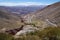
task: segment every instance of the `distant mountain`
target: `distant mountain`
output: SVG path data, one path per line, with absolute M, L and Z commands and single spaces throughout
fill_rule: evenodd
M 56 25 L 60 26 L 60 2 L 56 2 L 58 3 L 55 3 L 51 5 L 49 5 L 41 10 L 39 10 L 33 13 L 29 14 L 25 16 L 24 17 L 27 23 L 28 21 L 30 23 L 34 21 L 35 24 L 36 21 L 41 23 L 40 20 L 48 23 L 45 24 L 53 25 L 57 26 Z M 39 25 L 41 26 L 40 23 Z
M 32 6 L 10 6 L 12 7 L 6 6 L 0 6 L 0 10 L 4 10 L 12 13 L 21 14 L 26 14 L 36 11 L 45 7 L 46 5 L 35 6 L 34 4 L 34 6 L 30 5 Z

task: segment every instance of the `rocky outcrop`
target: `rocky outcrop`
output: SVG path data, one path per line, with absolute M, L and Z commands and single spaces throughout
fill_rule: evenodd
M 35 27 L 32 25 L 28 25 L 24 26 L 22 30 L 18 31 L 15 35 L 15 37 L 19 37 L 17 36 L 22 35 L 32 32 L 33 32 L 37 30 L 39 30 L 39 28 Z

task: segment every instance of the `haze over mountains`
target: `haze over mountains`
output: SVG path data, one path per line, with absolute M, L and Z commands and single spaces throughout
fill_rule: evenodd
M 0 10 L 5 11 L 12 13 L 19 14 L 28 14 L 28 13 L 36 11 L 41 9 L 45 7 L 46 6 L 48 5 L 40 5 L 34 6 L 30 5 L 32 6 L 9 6 L 11 7 L 7 6 L 0 6 Z

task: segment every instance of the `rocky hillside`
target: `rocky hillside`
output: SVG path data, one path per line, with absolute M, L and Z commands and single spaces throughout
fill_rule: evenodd
M 60 26 L 59 23 L 60 25 L 60 2 L 59 2 L 52 4 L 44 8 L 43 9 L 33 13 L 29 14 L 25 16 L 24 15 L 25 20 L 24 18 L 25 22 L 30 23 L 34 23 L 35 25 L 35 22 L 38 26 L 38 23 L 41 27 L 40 22 L 41 24 L 40 20 L 41 21 L 47 22 L 45 23 L 51 25 L 56 26 Z
M 5 32 L 11 34 L 15 35 L 13 36 L 15 37 L 19 37 L 22 33 L 22 35 L 25 34 L 32 32 L 33 33 L 36 31 L 40 31 L 45 29 L 43 28 L 49 27 L 53 27 L 51 26 L 56 27 L 58 26 L 59 28 L 60 24 L 59 26 L 60 22 L 60 13 L 59 15 L 60 11 L 60 2 L 59 2 L 49 5 L 41 10 L 39 10 L 35 12 L 33 12 L 24 16 L 20 17 L 21 16 L 14 15 L 8 12 L 4 11 L 0 11 L 0 27 L 2 31 L 6 29 L 4 28 L 6 28 L 10 29 L 5 31 Z M 12 29 L 11 30 L 11 28 L 12 28 Z M 41 35 L 41 34 L 40 33 L 40 35 Z

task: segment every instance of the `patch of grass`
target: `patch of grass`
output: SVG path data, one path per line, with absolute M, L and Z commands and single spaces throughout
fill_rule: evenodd
M 60 40 L 60 27 L 49 27 L 45 28 L 45 29 L 41 31 L 37 31 L 29 33 L 25 34 L 27 35 L 22 35 L 18 38 L 17 39 L 13 38 L 13 36 L 8 34 L 0 33 L 0 40 Z
M 3 33 L 0 33 L 0 40 L 12 40 L 13 39 L 12 35 L 7 34 Z

